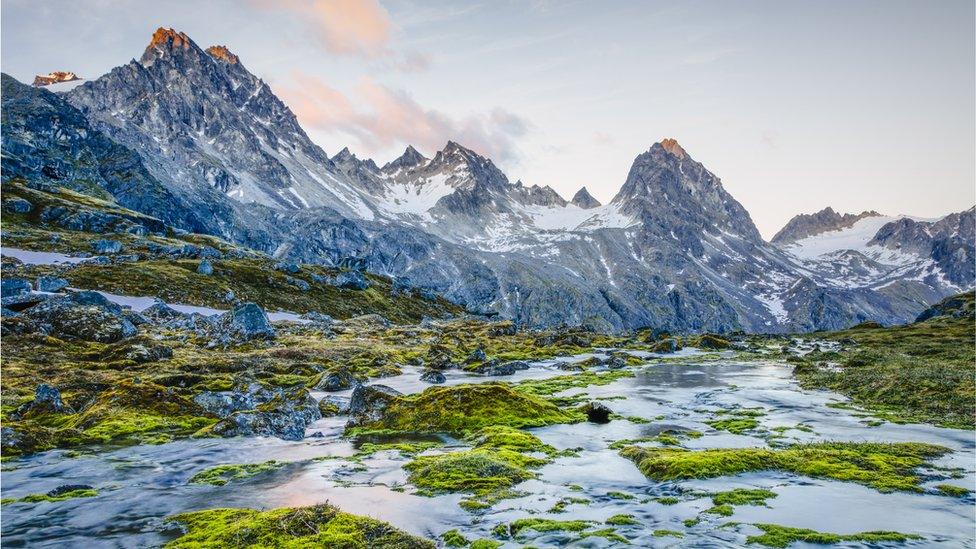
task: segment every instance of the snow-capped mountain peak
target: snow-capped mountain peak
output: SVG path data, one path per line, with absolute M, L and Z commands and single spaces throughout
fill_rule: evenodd
M 583 209 L 589 209 L 601 206 L 600 202 L 590 194 L 585 186 L 578 190 L 572 198 L 571 203 L 576 206 Z

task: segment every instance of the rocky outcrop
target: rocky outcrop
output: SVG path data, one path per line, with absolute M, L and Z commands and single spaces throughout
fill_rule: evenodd
M 36 75 L 32 85 L 35 87 L 42 87 L 57 83 L 75 81 L 80 79 L 75 73 L 67 71 L 55 71 L 45 75 Z
M 304 438 L 306 428 L 314 421 L 322 417 L 317 401 L 302 387 L 287 392 L 283 392 L 249 410 L 237 411 L 226 417 L 213 426 L 209 432 L 222 437 L 247 436 L 271 436 L 287 440 L 300 440 Z
M 354 390 L 350 401 L 349 412 L 351 416 L 350 425 L 363 424 L 378 421 L 382 418 L 383 412 L 401 393 L 387 386 L 378 384 L 358 385 Z
M 584 185 L 573 197 L 571 203 L 583 209 L 592 209 L 601 206 L 601 203 L 591 195 Z
M 857 221 L 869 217 L 877 217 L 882 215 L 875 211 L 865 211 L 858 214 L 840 214 L 828 207 L 813 214 L 800 214 L 794 217 L 778 232 L 771 238 L 771 243 L 778 245 L 785 245 L 807 237 L 812 236 L 853 226 Z
M 63 339 L 77 339 L 102 343 L 113 343 L 135 335 L 138 330 L 118 306 L 110 303 L 102 296 L 94 292 L 82 292 L 64 297 L 57 297 L 44 301 L 25 310 L 22 315 L 25 320 L 32 324 L 34 330 Z

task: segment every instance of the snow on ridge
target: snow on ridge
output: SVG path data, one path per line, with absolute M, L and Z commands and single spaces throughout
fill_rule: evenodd
M 841 250 L 853 250 L 858 251 L 879 262 L 891 262 L 896 265 L 908 259 L 907 254 L 900 253 L 890 254 L 881 251 L 879 246 L 867 246 L 882 227 L 906 216 L 873 216 L 861 219 L 849 227 L 823 233 L 801 239 L 785 247 L 786 252 L 800 260 L 820 260 L 825 256 Z M 911 259 L 918 260 L 913 255 Z

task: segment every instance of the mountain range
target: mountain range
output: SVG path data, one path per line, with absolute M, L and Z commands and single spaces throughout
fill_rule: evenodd
M 736 331 L 777 332 L 843 328 L 868 319 L 888 324 L 910 321 L 934 301 L 974 286 L 974 209 L 933 220 L 883 216 L 874 211 L 842 215 L 830 209 L 793 218 L 769 243 L 762 239 L 747 210 L 724 189 L 720 179 L 672 139 L 663 139 L 637 155 L 618 194 L 603 205 L 582 188 L 569 202 L 551 188 L 513 182 L 489 159 L 453 140 L 429 158 L 409 146 L 400 157 L 381 166 L 344 149 L 331 157 L 309 139 L 292 111 L 224 45 L 202 49 L 183 33 L 159 28 L 141 57 L 65 92 L 53 93 L 3 76 L 2 135 L 3 179 L 18 177 L 41 189 L 62 186 L 104 197 L 185 230 L 213 234 L 286 260 L 337 265 L 353 259 L 370 271 L 437 292 L 477 313 L 497 313 L 527 327 L 578 325 L 609 332 L 648 326 L 674 331 Z

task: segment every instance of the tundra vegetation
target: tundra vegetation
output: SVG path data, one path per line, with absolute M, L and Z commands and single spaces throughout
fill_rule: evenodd
M 760 486 L 706 494 L 682 489 L 681 482 L 766 471 L 861 484 L 881 492 L 918 492 L 971 499 L 971 489 L 947 483 L 930 484 L 949 448 L 920 442 L 879 443 L 823 440 L 806 424 L 770 427 L 771 409 L 711 407 L 693 428 L 675 426 L 656 412 L 612 413 L 615 388 L 657 365 L 704 368 L 729 361 L 792 365 L 802 387 L 832 390 L 851 399 L 840 403 L 875 422 L 919 422 L 962 429 L 974 429 L 973 292 L 948 300 L 926 320 L 897 328 L 867 325 L 804 337 L 832 343 L 802 355 L 788 336 L 669 334 L 650 329 L 611 335 L 576 329 L 531 330 L 474 314 L 437 296 L 349 266 L 289 264 L 208 236 L 184 233 L 107 201 L 67 190 L 46 193 L 14 180 L 3 183 L 4 200 L 28 200 L 29 212 L 4 211 L 4 248 L 93 256 L 93 243 L 111 239 L 122 251 L 98 253 L 84 262 L 32 265 L 4 258 L 3 363 L 0 403 L 4 465 L 16 468 L 18 458 L 53 449 L 93 453 L 131 445 L 162 444 L 189 438 L 262 435 L 297 440 L 316 418 L 350 416 L 342 435 L 352 442 L 352 455 L 313 458 L 342 460 L 358 467 L 378 457 L 401 463 L 406 484 L 394 487 L 425 498 L 459 493 L 461 509 L 481 521 L 497 503 L 526 495 L 523 486 L 559 460 L 575 460 L 581 449 L 556 447 L 544 441 L 544 428 L 594 421 L 593 411 L 606 402 L 604 421 L 637 429 L 604 442 L 652 481 L 675 484 L 655 497 L 611 489 L 590 494 L 581 478 L 546 505 L 547 513 L 489 524 L 478 536 L 455 528 L 438 535 L 442 546 L 481 548 L 533 542 L 538 536 L 563 544 L 596 537 L 599 544 L 628 544 L 642 528 L 658 537 L 682 538 L 701 525 L 735 514 L 736 506 L 775 506 L 776 490 Z M 171 547 L 433 547 L 436 543 L 324 504 L 301 508 L 203 510 L 170 517 L 181 533 L 170 542 Z M 747 542 L 782 548 L 792 543 L 897 542 L 917 539 L 913 533 L 873 532 L 839 535 L 770 524 L 756 524 Z M 615 513 L 599 520 L 576 520 L 571 511 L 598 503 L 673 506 L 708 497 L 712 506 L 665 529 L 647 523 L 644 514 Z M 285 474 L 288 463 L 279 459 L 239 464 L 217 459 L 185 480 L 201 490 Z M 155 296 L 166 302 L 228 310 L 226 322 L 175 312 L 160 303 L 139 315 L 76 288 L 126 296 Z M 431 377 L 465 376 L 465 382 L 431 386 L 411 394 L 380 391 L 357 408 L 356 392 L 420 367 Z M 98 500 L 101 487 L 68 488 L 2 500 L 12 510 L 22 506 Z M 555 359 L 561 372 L 543 379 L 479 381 L 479 376 L 517 371 L 530 361 Z M 250 302 L 256 309 L 305 315 L 302 322 L 276 322 L 245 333 L 238 330 Z M 743 437 L 752 443 L 728 448 L 693 449 L 703 436 Z M 52 292 L 21 292 L 10 280 L 36 285 L 41 277 L 64 287 Z M 128 229 L 106 233 L 93 230 L 91 221 L 107 219 Z M 43 212 L 56 211 L 83 222 L 65 227 Z M 351 402 L 319 395 L 354 390 Z M 786 433 L 807 435 L 816 442 L 791 442 Z M 700 349 L 697 354 L 673 355 L 685 346 Z

